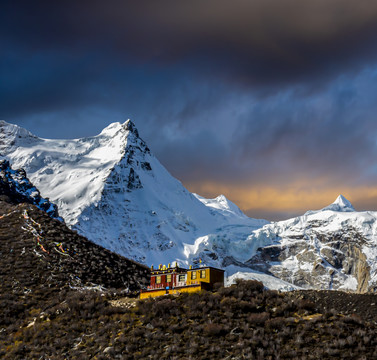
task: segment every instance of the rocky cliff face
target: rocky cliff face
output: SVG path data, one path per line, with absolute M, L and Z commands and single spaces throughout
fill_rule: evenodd
M 304 236 L 287 236 L 285 245 L 273 245 L 258 249 L 256 254 L 245 263 L 256 270 L 265 272 L 303 288 L 338 289 L 350 289 L 360 292 L 365 292 L 369 289 L 370 271 L 366 256 L 361 250 L 366 243 L 366 239 L 354 229 L 342 229 L 334 233 L 321 233 L 307 229 Z
M 273 223 L 253 232 L 249 238 L 250 243 L 262 243 L 250 257 L 238 265 L 269 274 L 302 288 L 331 289 L 345 289 L 360 292 L 375 291 L 377 283 L 376 270 L 377 240 L 377 212 L 356 212 L 348 200 L 341 196 L 332 204 L 320 211 L 309 211 L 303 216 L 285 221 Z
M 42 198 L 39 191 L 27 178 L 25 170 L 21 169 L 16 170 L 12 169 L 9 162 L 5 160 L 0 160 L 0 194 L 3 200 L 6 200 L 15 203 L 26 203 L 33 204 L 53 218 L 58 219 L 62 221 L 58 214 L 58 210 L 56 205 L 51 203 L 48 198 Z

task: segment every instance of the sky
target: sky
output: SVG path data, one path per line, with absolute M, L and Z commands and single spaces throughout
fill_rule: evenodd
M 377 210 L 377 2 L 373 0 L 231 0 L 88 1 L 12 1 L 2 1 L 0 16 L 0 119 L 19 125 L 44 138 L 75 138 L 96 135 L 111 122 L 132 119 L 152 151 L 167 169 L 191 191 L 207 197 L 224 194 L 250 216 L 278 220 L 301 214 L 307 210 L 325 207 L 342 194 L 351 201 L 357 210 Z

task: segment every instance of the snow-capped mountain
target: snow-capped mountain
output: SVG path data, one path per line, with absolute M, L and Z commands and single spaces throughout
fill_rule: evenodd
M 183 265 L 198 260 L 200 247 L 196 248 L 196 240 L 205 238 L 219 240 L 228 244 L 246 239 L 253 230 L 264 225 L 268 221 L 251 219 L 244 215 L 238 207 L 222 196 L 209 200 L 192 194 L 184 188 L 180 182 L 171 176 L 168 172 L 152 154 L 145 142 L 141 139 L 134 124 L 129 120 L 123 124 L 114 123 L 105 128 L 98 136 L 72 140 L 52 140 L 39 138 L 22 128 L 0 121 L 0 154 L 11 162 L 15 168 L 24 168 L 32 181 L 40 190 L 42 194 L 58 205 L 60 215 L 64 218 L 67 224 L 94 242 L 120 254 L 148 264 L 167 263 L 176 260 Z M 207 250 L 204 255 L 217 256 Z
M 377 212 L 356 212 L 349 201 L 340 195 L 334 203 L 318 211 L 308 211 L 302 216 L 287 220 L 268 224 L 257 230 L 253 231 L 247 240 L 240 243 L 244 248 L 244 252 L 239 252 L 235 258 L 239 263 L 239 273 L 232 275 L 235 277 L 254 278 L 247 267 L 264 274 L 270 274 L 287 282 L 303 288 L 332 289 L 344 289 L 362 292 L 377 289 Z M 258 244 L 257 250 L 254 244 Z
M 197 194 L 193 193 L 193 195 L 205 205 L 208 207 L 213 209 L 212 211 L 214 214 L 219 213 L 223 214 L 226 217 L 233 217 L 247 218 L 247 216 L 233 203 L 227 199 L 224 195 L 220 195 L 213 199 L 207 199 Z

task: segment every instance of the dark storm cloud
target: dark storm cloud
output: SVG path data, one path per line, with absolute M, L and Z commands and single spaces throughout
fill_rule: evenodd
M 72 110 L 100 104 L 104 107 L 139 115 L 141 106 L 148 91 L 155 91 L 153 104 L 175 96 L 182 83 L 190 77 L 192 84 L 207 82 L 217 87 L 222 82 L 233 88 L 246 89 L 261 97 L 269 95 L 284 85 L 288 87 L 300 83 L 306 95 L 321 90 L 325 83 L 347 70 L 355 72 L 376 60 L 377 44 L 377 2 L 370 0 L 355 1 L 349 0 L 321 0 L 308 2 L 299 0 L 243 0 L 143 1 L 67 1 L 62 2 L 50 1 L 10 1 L 2 5 L 0 13 L 0 45 L 2 52 L 0 60 L 0 116 L 10 120 L 37 112 Z M 186 112 L 181 111 L 179 121 L 195 122 L 193 115 L 206 101 L 207 94 L 198 89 L 199 96 L 187 103 Z M 165 80 L 168 88 L 161 88 Z
M 87 90 L 91 80 L 99 75 L 97 70 L 87 66 L 82 59 L 78 59 L 75 64 L 68 60 L 64 53 L 55 53 L 51 54 L 36 54 L 23 57 L 15 56 L 0 59 L 0 74 L 1 78 L 0 89 L 0 103 L 1 109 L 8 108 L 17 113 L 21 113 L 25 111 L 29 113 L 41 109 L 53 109 L 61 107 L 70 106 L 81 105 L 86 97 L 90 95 Z
M 299 88 L 292 88 L 262 99 L 243 92 L 235 92 L 222 97 L 218 102 L 209 102 L 196 108 L 193 117 L 195 121 L 176 122 L 173 128 L 173 136 L 169 138 L 164 131 L 160 131 L 160 137 L 155 141 L 147 132 L 146 136 L 154 143 L 152 148 L 157 149 L 157 154 L 178 178 L 185 179 L 186 183 L 202 181 L 219 181 L 229 184 L 259 184 L 282 187 L 294 181 L 301 181 L 319 187 L 339 185 L 357 186 L 376 183 L 377 179 L 377 73 L 375 69 L 362 71 L 358 76 L 342 76 L 321 92 L 308 96 Z M 166 124 L 173 123 L 174 118 L 181 118 L 179 109 L 168 119 Z M 215 92 L 212 97 L 221 96 L 224 90 L 219 88 L 219 95 Z
M 345 77 L 333 83 L 326 91 L 311 97 L 303 97 L 293 90 L 281 93 L 273 98 L 249 108 L 235 135 L 237 152 L 242 166 L 250 171 L 254 180 L 277 184 L 289 183 L 293 178 L 306 180 L 323 178 L 323 185 L 338 183 L 344 185 L 359 185 L 363 183 L 375 183 L 377 163 L 376 158 L 377 147 L 376 143 L 377 129 L 376 115 L 377 111 L 377 85 L 375 71 L 366 71 L 357 77 Z
M 375 59 L 377 48 L 377 3 L 372 0 L 320 0 L 314 1 L 290 0 L 235 0 L 149 1 L 70 1 L 58 2 L 44 1 L 10 2 L 2 11 L 2 41 L 20 44 L 30 51 L 44 51 L 56 48 L 83 55 L 92 49 L 101 50 L 104 61 L 110 64 L 112 56 L 123 57 L 124 61 L 151 61 L 163 64 L 182 62 L 196 69 L 203 75 L 211 68 L 211 74 L 246 85 L 267 84 L 281 84 L 329 76 L 350 67 L 360 66 Z

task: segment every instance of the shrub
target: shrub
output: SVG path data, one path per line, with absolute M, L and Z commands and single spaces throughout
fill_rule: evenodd
M 265 327 L 269 330 L 281 330 L 285 325 L 285 319 L 282 317 L 276 317 L 278 318 L 273 318 L 266 321 L 265 323 Z
M 262 312 L 264 313 L 253 313 L 249 315 L 248 316 L 247 320 L 250 325 L 255 326 L 262 326 L 264 325 L 266 321 L 270 319 L 270 314 L 266 312 Z
M 316 310 L 315 309 L 315 305 L 312 301 L 305 299 L 301 299 L 298 304 L 298 308 L 301 309 L 312 311 Z
M 209 336 L 221 336 L 225 334 L 225 331 L 222 325 L 218 324 L 211 323 L 209 324 L 204 325 L 203 330 L 204 334 L 208 335 Z

